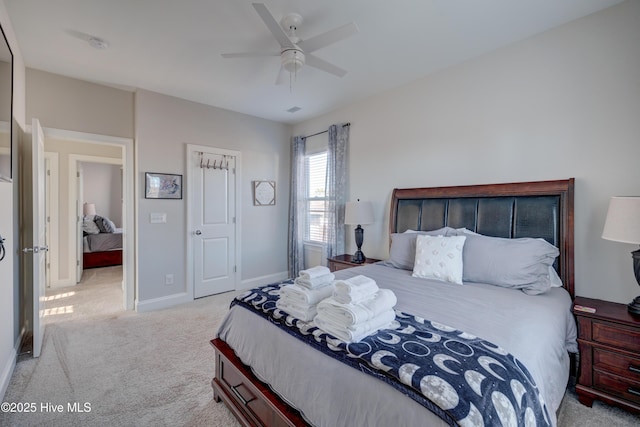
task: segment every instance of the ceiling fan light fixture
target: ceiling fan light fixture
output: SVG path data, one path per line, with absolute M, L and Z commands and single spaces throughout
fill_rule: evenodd
M 301 50 L 297 49 L 286 49 L 281 54 L 281 63 L 283 68 L 290 73 L 295 73 L 303 67 L 305 63 L 305 55 Z

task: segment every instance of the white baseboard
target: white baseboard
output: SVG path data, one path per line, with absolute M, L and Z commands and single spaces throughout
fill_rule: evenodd
M 138 299 L 136 302 L 136 312 L 146 312 L 170 307 L 176 305 L 188 302 L 193 301 L 193 296 L 183 292 L 184 293 L 175 294 L 163 297 L 147 300 L 139 301 Z
M 11 379 L 16 362 L 17 352 L 15 349 L 12 349 L 10 356 L 4 364 L 0 378 L 0 401 L 3 401 L 5 393 L 7 389 Z
M 242 281 L 238 290 L 244 290 L 285 280 L 287 279 L 289 275 L 287 271 L 263 276 Z
M 68 279 L 58 280 L 54 280 L 52 279 L 50 284 L 51 288 L 56 288 L 74 286 L 78 284 L 74 280 Z
M 185 292 L 148 300 L 136 301 L 135 307 L 136 312 L 146 312 L 170 307 L 176 305 L 188 302 L 193 301 L 193 296 Z M 239 288 L 235 290 L 243 290 L 282 281 L 288 279 L 288 272 L 281 272 L 278 273 L 262 276 L 242 281 Z
M 9 384 L 16 365 L 17 357 L 25 332 L 24 327 L 21 332 L 19 337 L 10 353 L 10 357 L 8 359 L 4 364 L 4 366 L 0 375 L 0 401 L 4 401 L 4 396 Z

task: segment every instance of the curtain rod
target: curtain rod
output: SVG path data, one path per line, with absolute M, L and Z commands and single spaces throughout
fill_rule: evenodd
M 305 136 L 305 138 L 308 138 L 319 135 L 326 133 L 328 133 L 328 130 L 323 131 L 319 132 L 318 132 L 311 135 Z M 347 127 L 350 126 L 350 123 L 347 123 L 342 125 L 343 127 Z

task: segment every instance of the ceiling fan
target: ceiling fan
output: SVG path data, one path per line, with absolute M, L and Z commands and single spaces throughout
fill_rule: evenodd
M 358 27 L 353 22 L 315 36 L 303 41 L 296 35 L 296 31 L 303 21 L 302 16 L 296 13 L 290 13 L 284 16 L 279 24 L 263 3 L 252 3 L 254 8 L 274 37 L 280 45 L 280 52 L 262 52 L 226 53 L 221 56 L 225 58 L 239 58 L 273 56 L 281 56 L 281 68 L 275 84 L 283 83 L 285 71 L 294 74 L 306 65 L 316 68 L 339 77 L 343 77 L 347 71 L 324 60 L 311 53 L 315 51 L 354 35 L 358 32 Z

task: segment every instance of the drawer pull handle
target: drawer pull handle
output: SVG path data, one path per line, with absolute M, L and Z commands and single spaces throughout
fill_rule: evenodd
M 236 386 L 232 386 L 231 389 L 235 395 L 242 403 L 242 404 L 246 406 L 249 403 L 255 400 L 256 398 L 254 397 L 248 400 L 245 399 L 237 389 L 238 388 L 244 385 L 240 384 Z
M 632 388 L 628 388 L 628 393 L 638 396 L 640 396 L 640 391 L 636 390 Z
M 629 365 L 629 370 L 632 372 L 636 373 L 640 373 L 640 368 L 636 367 L 632 365 Z

